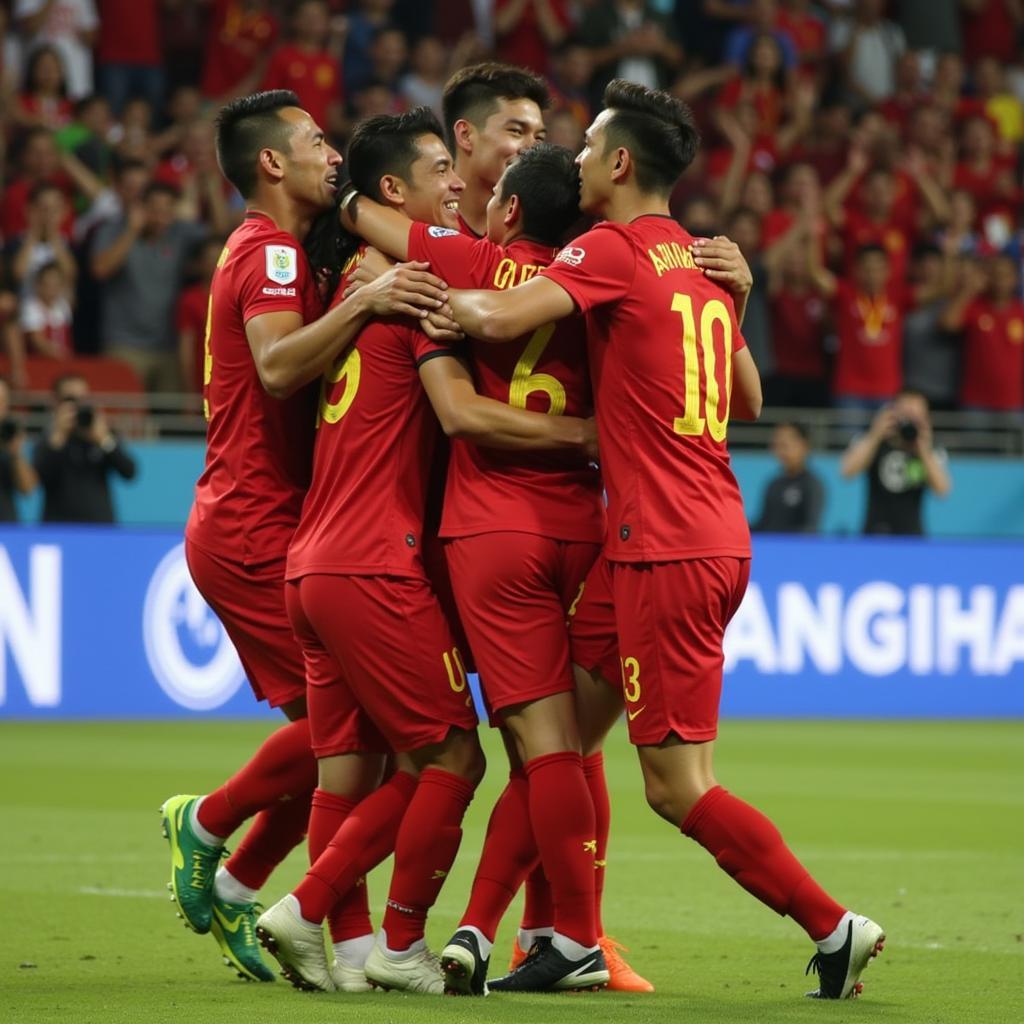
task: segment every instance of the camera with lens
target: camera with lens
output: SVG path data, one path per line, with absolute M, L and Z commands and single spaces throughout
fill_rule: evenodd
M 85 403 L 79 403 L 76 412 L 76 425 L 80 430 L 87 431 L 93 427 L 95 419 L 95 410 L 92 405 Z
M 22 430 L 20 423 L 14 417 L 8 416 L 0 420 L 0 444 L 7 444 L 15 438 Z
M 917 423 L 911 420 L 902 419 L 897 422 L 897 432 L 902 440 L 909 443 L 916 441 L 919 435 L 919 428 Z

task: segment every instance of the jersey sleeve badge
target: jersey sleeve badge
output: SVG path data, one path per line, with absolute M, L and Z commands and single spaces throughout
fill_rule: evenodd
M 433 238 L 438 238 L 456 236 L 461 233 L 453 229 L 435 225 L 428 227 L 427 231 L 428 235 Z
M 267 245 L 265 249 L 266 261 L 266 274 L 269 280 L 282 285 L 290 284 L 295 281 L 298 273 L 296 248 L 290 246 L 280 245 Z
M 555 262 L 559 262 L 576 267 L 580 266 L 586 255 L 585 251 L 582 247 L 567 246 L 561 250 L 555 258 Z

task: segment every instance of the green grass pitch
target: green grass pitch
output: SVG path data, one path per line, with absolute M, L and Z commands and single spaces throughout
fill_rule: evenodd
M 9 1024 L 110 1021 L 147 1024 L 359 1021 L 363 1024 L 595 1022 L 911 1022 L 915 1024 L 1020 1024 L 1024 1019 L 1024 727 L 1019 723 L 725 723 L 719 743 L 718 774 L 723 784 L 766 810 L 820 881 L 841 900 L 881 921 L 889 935 L 886 951 L 866 972 L 864 997 L 841 1005 L 805 1001 L 804 966 L 813 949 L 796 926 L 763 908 L 726 878 L 705 853 L 648 812 L 624 730 L 615 730 L 606 753 L 614 809 L 605 912 L 606 929 L 631 948 L 630 960 L 658 986 L 654 996 L 599 994 L 447 1000 L 386 994 L 353 997 L 299 994 L 284 983 L 257 985 L 239 981 L 221 964 L 212 938 L 192 935 L 176 920 L 165 890 L 169 863 L 156 809 L 167 795 L 210 788 L 252 750 L 268 725 L 232 723 L 5 724 L 0 726 L 0 1020 Z M 489 809 L 504 777 L 500 750 L 487 735 L 491 769 L 469 813 L 461 855 L 431 919 L 429 940 L 438 949 L 452 929 L 465 900 Z M 302 851 L 295 852 L 266 888 L 268 903 L 282 895 L 302 870 Z M 499 936 L 494 963 L 500 968 L 519 911 L 516 903 Z M 386 868 L 370 879 L 372 903 L 379 910 L 386 894 Z

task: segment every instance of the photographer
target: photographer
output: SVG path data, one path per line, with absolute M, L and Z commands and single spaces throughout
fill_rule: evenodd
M 0 377 L 0 522 L 17 522 L 17 515 L 14 499 L 15 493 L 30 494 L 38 485 L 37 473 L 23 455 L 25 433 L 18 421 L 9 414 L 10 387 L 6 379 Z
M 55 410 L 50 432 L 39 441 L 34 454 L 34 463 L 44 488 L 44 505 L 42 518 L 43 522 L 80 522 L 113 523 L 114 517 L 108 478 L 112 471 L 129 480 L 135 476 L 135 462 L 122 448 L 107 424 L 104 415 L 88 403 L 88 383 L 80 376 L 68 375 L 54 381 Z
M 853 440 L 841 459 L 841 474 L 848 479 L 866 471 L 869 475 L 867 511 L 864 534 L 923 535 L 921 505 L 924 492 L 929 489 L 942 498 L 952 489 L 944 451 L 934 448 L 927 400 L 920 392 L 905 390 L 877 413 L 867 434 Z

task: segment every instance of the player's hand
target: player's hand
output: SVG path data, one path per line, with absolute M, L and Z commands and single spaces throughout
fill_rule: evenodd
M 146 226 L 147 218 L 145 209 L 141 203 L 136 203 L 129 207 L 127 214 L 126 221 L 128 229 L 134 234 L 140 234 Z
M 386 273 L 395 265 L 393 261 L 374 248 L 368 247 L 356 268 L 349 276 L 344 296 L 346 298 L 365 285 L 373 283 L 381 276 Z
M 113 435 L 108 423 L 104 415 L 100 410 L 95 410 L 93 424 L 88 435 L 90 440 L 95 444 L 101 447 L 113 440 Z
M 461 341 L 465 336 L 460 326 L 453 318 L 451 307 L 446 304 L 440 309 L 428 312 L 427 316 L 422 320 L 421 328 L 428 337 L 437 342 L 452 341 Z
M 62 448 L 75 427 L 78 408 L 77 403 L 72 400 L 67 400 L 60 403 L 55 410 L 50 435 L 50 440 L 53 447 Z
M 600 458 L 596 422 L 595 417 L 591 417 L 584 420 L 584 436 L 583 449 L 588 459 L 594 462 L 599 462 Z
M 916 441 L 917 452 L 921 455 L 925 455 L 932 450 L 933 442 L 933 432 L 930 420 L 926 417 L 914 420 L 918 428 L 918 435 Z
M 378 316 L 403 315 L 425 318 L 429 312 L 441 309 L 448 300 L 446 283 L 429 272 L 429 262 L 409 262 L 397 264 L 371 284 L 364 286 L 372 315 Z
M 696 264 L 709 279 L 721 285 L 736 296 L 745 296 L 751 290 L 753 282 L 749 266 L 737 244 L 727 237 L 720 235 L 711 239 L 703 238 L 694 239 L 691 249 Z
M 877 441 L 881 440 L 895 431 L 898 422 L 895 410 L 892 405 L 886 405 L 879 410 L 872 421 L 870 432 Z

